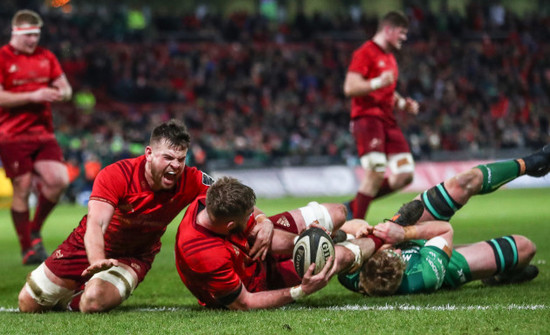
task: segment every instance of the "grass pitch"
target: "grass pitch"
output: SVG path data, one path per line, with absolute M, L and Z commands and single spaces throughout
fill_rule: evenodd
M 478 282 L 470 283 L 455 291 L 442 291 L 428 295 L 401 296 L 385 298 L 368 298 L 346 291 L 334 278 L 327 288 L 296 303 L 280 309 L 246 312 L 212 311 L 201 308 L 180 281 L 174 266 L 174 238 L 179 220 L 171 225 L 163 238 L 163 248 L 146 279 L 123 305 L 108 313 L 93 315 L 53 312 L 37 315 L 25 315 L 17 312 L 17 296 L 31 267 L 23 267 L 8 209 L 0 209 L 0 323 L 0 334 L 423 334 L 550 334 L 550 268 L 548 262 L 550 258 L 550 189 L 532 189 L 528 190 L 500 190 L 490 195 L 474 197 L 453 219 L 456 244 L 479 241 L 514 233 L 526 235 L 536 243 L 538 250 L 533 262 L 539 267 L 540 275 L 532 282 L 520 285 L 497 287 L 485 287 Z M 50 251 L 74 229 L 86 209 L 78 206 L 63 205 L 57 208 L 47 222 L 43 233 L 46 246 Z M 373 203 L 368 218 L 371 224 L 390 217 L 405 202 L 413 198 L 414 194 L 401 193 Z M 271 200 L 260 199 L 257 205 L 270 215 L 302 206 L 312 199 L 286 198 Z M 316 201 L 341 202 L 345 198 L 320 198 Z

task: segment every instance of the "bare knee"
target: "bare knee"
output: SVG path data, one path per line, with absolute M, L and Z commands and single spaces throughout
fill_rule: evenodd
M 518 264 L 527 265 L 536 254 L 536 245 L 529 239 L 524 236 L 520 235 L 513 235 L 516 245 L 518 252 Z
M 27 313 L 37 313 L 45 311 L 47 308 L 38 304 L 31 296 L 27 291 L 25 287 L 23 287 L 19 294 L 18 301 L 19 308 L 20 312 Z
M 96 281 L 93 282 L 89 282 L 82 295 L 79 306 L 80 311 L 84 313 L 98 313 L 107 311 L 119 305 L 123 301 L 117 289 L 112 284 L 101 281 L 102 285 Z
M 345 205 L 343 204 L 331 204 L 329 208 L 330 214 L 333 222 L 334 230 L 338 229 L 343 225 L 346 220 L 347 216 L 347 209 Z

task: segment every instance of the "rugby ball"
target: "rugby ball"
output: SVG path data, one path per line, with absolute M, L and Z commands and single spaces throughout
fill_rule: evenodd
M 315 267 L 314 274 L 319 273 L 324 267 L 328 258 L 335 255 L 334 243 L 331 238 L 323 229 L 315 227 L 309 227 L 296 239 L 293 251 L 293 259 L 295 270 L 300 277 L 303 277 L 312 263 L 315 263 Z

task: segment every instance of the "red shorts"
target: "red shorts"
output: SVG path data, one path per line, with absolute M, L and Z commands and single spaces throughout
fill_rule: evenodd
M 350 125 L 351 131 L 356 143 L 359 158 L 371 152 L 381 152 L 387 155 L 410 152 L 410 148 L 400 128 L 396 125 L 392 126 L 386 123 L 380 118 L 372 116 L 363 116 L 352 120 Z
M 0 144 L 0 158 L 8 178 L 13 178 L 33 171 L 34 162 L 42 160 L 50 160 L 63 162 L 63 155 L 60 147 L 55 139 L 49 139 L 51 140 L 37 141 L 13 142 Z
M 266 259 L 267 284 L 268 290 L 272 290 L 290 287 L 298 285 L 303 281 L 298 275 L 295 270 L 291 255 L 286 256 L 278 256 Z
M 65 241 L 46 259 L 45 264 L 56 276 L 76 281 L 80 286 L 90 279 L 90 277 L 82 277 L 81 273 L 90 265 L 88 260 L 84 246 L 79 246 L 69 242 L 70 236 L 69 239 Z M 120 258 L 115 258 L 120 262 L 129 266 L 136 272 L 138 279 L 138 284 L 142 281 L 151 267 L 150 263 L 137 258 L 125 257 Z

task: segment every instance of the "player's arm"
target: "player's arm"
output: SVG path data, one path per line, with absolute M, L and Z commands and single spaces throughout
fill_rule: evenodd
M 413 115 L 417 115 L 419 110 L 419 106 L 418 102 L 413 99 L 409 97 L 405 98 L 401 96 L 398 92 L 394 92 L 394 103 L 395 107 L 399 110 L 402 110 Z
M 58 90 L 54 88 L 42 88 L 35 91 L 29 92 L 13 92 L 5 91 L 0 85 L 0 107 L 11 108 L 25 105 L 31 103 L 39 103 L 59 101 L 61 96 Z
M 72 88 L 67 79 L 64 73 L 62 75 L 52 82 L 52 86 L 58 89 L 59 92 L 61 96 L 61 101 L 67 101 L 71 99 L 72 95 Z
M 394 76 L 392 70 L 388 70 L 383 72 L 380 76 L 373 78 L 364 78 L 362 74 L 358 73 L 359 72 L 348 71 L 344 82 L 344 94 L 349 97 L 363 96 L 371 92 L 390 85 L 395 81 Z
M 304 276 L 301 284 L 295 287 L 251 293 L 243 285 L 239 294 L 233 302 L 226 306 L 233 310 L 245 310 L 275 308 L 285 305 L 315 292 L 326 286 L 334 273 L 333 265 L 334 265 L 333 257 L 330 257 L 322 271 L 315 275 L 312 275 L 316 265 L 312 263 Z
M 253 213 L 256 223 L 250 234 L 254 239 L 254 243 L 250 251 L 250 256 L 254 259 L 259 259 L 264 260 L 271 246 L 274 231 L 274 227 L 273 223 L 261 210 L 254 206 L 254 211 Z
M 449 256 L 452 250 L 453 234 L 453 230 L 451 224 L 445 221 L 426 221 L 419 224 L 404 227 L 390 221 L 378 224 L 374 228 L 374 235 L 382 239 L 388 243 L 394 244 L 410 240 L 419 239 L 424 239 L 429 240 L 436 237 L 440 237 L 445 241 L 447 246 L 444 250 Z
M 84 237 L 84 242 L 88 259 L 90 266 L 81 274 L 84 276 L 90 275 L 114 266 L 118 266 L 118 261 L 111 259 L 106 259 L 104 247 L 104 234 L 111 219 L 114 213 L 115 208 L 109 203 L 96 200 L 90 200 L 88 204 L 88 210 L 86 231 Z
M 372 234 L 373 228 L 367 221 L 360 219 L 353 219 L 348 221 L 347 221 L 341 226 L 340 230 L 344 231 L 346 234 L 351 235 L 357 238 L 365 236 Z

